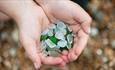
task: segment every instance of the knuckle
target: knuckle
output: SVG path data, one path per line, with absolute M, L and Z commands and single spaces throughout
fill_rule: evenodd
M 82 53 L 80 51 L 76 50 L 75 52 L 76 56 L 78 56 Z
M 91 24 L 92 20 L 93 19 L 89 16 L 86 21 L 87 21 L 87 23 Z

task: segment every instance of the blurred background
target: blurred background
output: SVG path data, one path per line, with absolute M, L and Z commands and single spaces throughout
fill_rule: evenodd
M 45 65 L 39 70 L 115 70 L 115 0 L 72 0 L 78 3 L 90 14 L 93 19 L 93 21 L 91 27 L 91 32 L 89 41 L 87 46 L 81 55 L 76 61 L 69 64 L 63 69 L 61 69 L 51 66 L 45 66 Z M 11 20 L 4 22 L 0 22 L 0 70 L 35 70 L 33 66 L 31 61 L 30 61 L 25 53 L 24 49 L 21 47 L 20 47 L 21 45 L 19 44 L 18 31 L 17 25 Z M 81 1 L 83 2 L 80 2 Z

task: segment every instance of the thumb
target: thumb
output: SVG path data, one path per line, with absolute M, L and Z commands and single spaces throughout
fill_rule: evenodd
M 40 26 L 39 28 L 39 24 L 36 23 L 35 20 L 33 20 L 28 22 L 26 21 L 27 22 L 22 21 L 19 26 L 19 30 L 20 34 L 19 32 L 20 36 L 19 34 L 20 38 L 20 41 L 24 48 L 28 56 L 32 61 L 33 62 L 36 69 L 39 69 L 41 65 L 41 61 L 39 56 L 39 52 L 38 54 L 39 50 L 36 48 L 38 47 L 37 44 L 37 38 L 39 40 L 40 29 L 39 30 Z
M 89 34 L 90 30 L 90 26 L 92 21 L 92 19 L 87 12 L 83 9 L 77 4 L 73 3 L 73 12 L 72 10 L 73 16 L 74 18 L 77 23 L 80 23 L 82 28 L 85 33 Z M 80 13 L 80 14 L 79 15 L 79 13 Z

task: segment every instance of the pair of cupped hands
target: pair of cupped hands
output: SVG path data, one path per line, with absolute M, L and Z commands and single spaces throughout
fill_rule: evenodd
M 89 35 L 88 36 L 90 28 L 91 20 L 90 16 L 78 5 L 75 3 L 69 0 L 1 0 L 0 3 L 0 14 L 7 17 L 7 18 L 11 18 L 15 20 L 18 26 L 19 30 L 19 35 L 20 41 L 30 59 L 31 59 L 36 69 L 38 69 L 43 65 L 55 65 L 63 67 L 64 66 L 68 63 L 77 59 L 85 47 L 86 46 Z M 74 43 L 73 48 L 68 51 L 63 51 L 61 55 L 59 57 L 45 56 L 42 52 L 40 48 L 40 40 L 41 32 L 42 32 L 47 28 L 48 28 L 50 24 L 55 22 L 59 20 L 63 21 L 68 24 L 73 31 L 74 35 L 75 35 L 74 39 Z

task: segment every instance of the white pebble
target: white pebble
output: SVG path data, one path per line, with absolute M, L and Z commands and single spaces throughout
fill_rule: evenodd
M 9 51 L 9 54 L 13 57 L 17 56 L 16 55 L 16 49 L 15 48 L 11 48 Z
M 19 39 L 19 36 L 18 29 L 15 29 L 12 34 L 12 39 L 13 37 L 14 41 L 18 43 Z
M 102 53 L 103 53 L 101 49 L 99 49 L 96 51 L 97 55 L 102 55 Z
M 57 45 L 61 47 L 65 47 L 67 45 L 67 41 L 60 40 L 57 44 Z
M 59 28 L 63 29 L 66 28 L 66 24 L 65 26 L 64 22 L 58 21 L 57 24 L 57 28 L 61 29 Z
M 91 36 L 95 36 L 94 37 L 98 35 L 99 32 L 97 28 L 96 27 L 92 27 L 91 30 Z
M 109 60 L 108 59 L 107 57 L 102 57 L 103 62 L 105 63 Z
M 64 39 L 64 37 L 63 33 L 58 31 L 57 33 L 56 31 L 55 37 L 62 40 Z
M 56 46 L 50 39 L 46 39 L 48 40 L 45 40 L 45 43 L 51 48 L 57 47 Z

